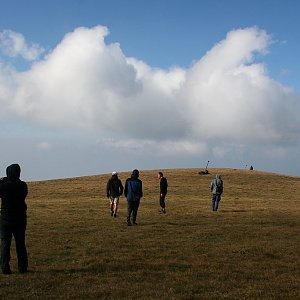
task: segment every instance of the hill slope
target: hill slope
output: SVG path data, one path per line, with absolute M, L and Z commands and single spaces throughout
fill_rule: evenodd
M 254 171 L 226 169 L 210 169 L 211 175 L 198 175 L 198 169 L 176 169 L 163 171 L 169 182 L 166 215 L 159 215 L 157 171 L 141 171 L 140 176 L 144 186 L 144 194 L 138 216 L 138 226 L 126 227 L 126 200 L 121 196 L 118 219 L 110 218 L 105 188 L 110 175 L 100 175 L 29 183 L 27 245 L 29 254 L 30 272 L 24 276 L 16 273 L 9 276 L 0 275 L 0 296 L 9 298 L 77 299 L 85 297 L 91 299 L 213 299 L 299 299 L 299 202 L 300 178 Z M 224 182 L 224 193 L 218 213 L 212 213 L 209 186 L 216 173 L 222 174 Z M 15 253 L 13 248 L 12 255 L 12 268 L 16 269 Z M 119 177 L 124 181 L 131 173 L 121 173 Z

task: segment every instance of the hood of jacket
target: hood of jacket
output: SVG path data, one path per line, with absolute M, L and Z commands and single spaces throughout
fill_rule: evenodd
M 8 166 L 6 170 L 6 174 L 8 179 L 12 181 L 18 180 L 20 177 L 21 168 L 20 168 L 19 164 L 13 164 L 9 166 Z
M 139 171 L 136 169 L 134 169 L 131 175 L 132 176 L 130 177 L 135 179 L 139 178 Z
M 215 180 L 217 185 L 220 185 L 218 184 L 222 183 L 221 175 L 217 174 Z

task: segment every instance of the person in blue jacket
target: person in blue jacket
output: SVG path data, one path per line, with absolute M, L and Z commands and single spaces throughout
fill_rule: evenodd
M 24 273 L 27 272 L 28 264 L 28 258 L 25 243 L 25 234 L 27 222 L 27 206 L 25 200 L 28 193 L 27 184 L 23 181 L 20 180 L 21 167 L 17 164 L 12 164 L 6 168 L 6 177 L 0 179 L 1 214 L 0 219 L 1 241 L 1 269 L 3 274 L 11 274 L 10 261 L 10 251 L 12 236 L 14 236 L 18 262 L 18 268 L 20 273 Z
M 140 204 L 140 200 L 143 196 L 143 193 L 142 182 L 139 178 L 139 172 L 136 168 L 132 173 L 131 177 L 126 180 L 125 185 L 124 194 L 127 200 L 127 225 L 129 226 L 133 225 L 137 225 L 136 221 L 138 209 Z

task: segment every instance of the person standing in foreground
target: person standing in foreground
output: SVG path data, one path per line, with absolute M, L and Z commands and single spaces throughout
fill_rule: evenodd
M 131 177 L 126 180 L 124 194 L 127 200 L 127 205 L 128 210 L 127 219 L 127 225 L 129 226 L 133 225 L 137 225 L 136 221 L 138 209 L 139 208 L 140 200 L 143 196 L 142 182 L 139 178 L 139 172 L 136 168 L 132 173 Z
M 159 199 L 161 209 L 160 212 L 161 213 L 166 213 L 166 205 L 165 200 L 167 192 L 168 184 L 167 179 L 164 177 L 162 172 L 158 172 L 158 178 L 160 182 L 160 201 Z
M 216 178 L 212 180 L 210 190 L 211 188 L 212 198 L 212 209 L 213 211 L 217 211 L 218 209 L 219 203 L 221 200 L 221 196 L 223 192 L 223 182 L 221 178 L 221 175 L 216 175 Z
M 27 184 L 19 179 L 21 170 L 19 164 L 13 164 L 8 166 L 6 170 L 7 177 L 0 179 L 1 214 L 0 220 L 1 240 L 1 268 L 3 274 L 11 274 L 10 264 L 10 251 L 12 236 L 14 236 L 18 262 L 18 268 L 20 273 L 23 273 L 27 272 L 28 264 L 28 258 L 25 243 L 25 234 L 27 222 L 27 214 L 26 216 L 27 206 L 25 200 L 28 193 Z
M 121 181 L 118 177 L 118 173 L 116 172 L 112 172 L 112 177 L 108 180 L 107 187 L 107 198 L 111 199 L 110 200 L 110 206 L 111 216 L 117 217 L 117 211 L 119 202 L 119 198 L 123 193 L 123 186 Z

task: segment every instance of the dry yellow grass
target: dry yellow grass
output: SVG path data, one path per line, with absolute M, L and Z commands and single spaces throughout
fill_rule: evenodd
M 166 215 L 159 215 L 157 171 L 141 171 L 140 177 L 144 186 L 144 194 L 138 216 L 138 226 L 126 227 L 126 200 L 121 198 L 118 219 L 110 217 L 105 187 L 110 175 L 104 175 L 29 183 L 27 244 L 29 255 L 30 273 L 22 275 L 16 273 L 8 276 L 0 275 L 0 299 L 200 299 L 299 299 L 299 244 L 299 200 L 300 178 L 256 171 L 225 169 L 210 169 L 211 175 L 198 175 L 198 169 L 176 169 L 163 171 L 169 182 Z M 216 173 L 222 174 L 225 190 L 218 213 L 211 212 L 209 185 Z M 12 254 L 12 270 L 17 270 L 14 248 Z M 123 183 L 130 173 L 121 173 Z

